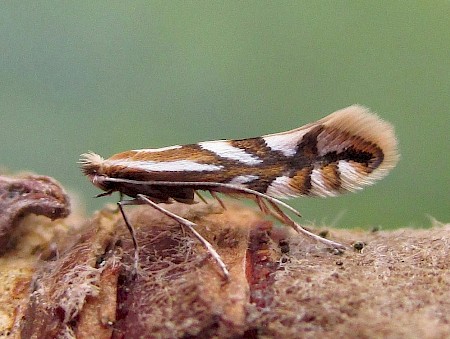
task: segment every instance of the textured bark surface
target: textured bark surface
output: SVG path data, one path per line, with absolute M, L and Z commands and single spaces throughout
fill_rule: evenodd
M 59 183 L 55 180 L 47 176 L 27 175 L 15 177 L 0 175 L 0 253 L 5 252 L 11 244 L 16 226 L 26 215 L 32 214 L 45 216 L 53 220 L 63 218 L 68 216 L 70 212 L 69 198 Z
M 76 231 L 66 233 L 71 240 L 59 240 L 59 254 L 44 261 L 32 255 L 20 258 L 13 249 L 0 258 L 0 288 L 8 287 L 0 302 L 1 330 L 12 337 L 34 338 L 67 337 L 89 338 L 176 337 L 196 338 L 347 337 L 408 337 L 445 338 L 450 336 L 450 225 L 436 224 L 432 229 L 367 232 L 351 230 L 329 230 L 329 237 L 351 246 L 345 253 L 339 254 L 302 238 L 285 227 L 276 226 L 253 210 L 229 202 L 225 212 L 216 203 L 191 205 L 173 204 L 165 207 L 197 223 L 199 232 L 208 239 L 217 250 L 230 270 L 231 280 L 226 284 L 220 271 L 202 246 L 186 231 L 170 220 L 146 206 L 127 208 L 130 221 L 136 229 L 140 250 L 140 266 L 137 276 L 133 276 L 133 249 L 130 237 L 118 212 L 112 209 L 104 209 Z M 36 219 L 32 218 L 25 221 L 32 224 Z

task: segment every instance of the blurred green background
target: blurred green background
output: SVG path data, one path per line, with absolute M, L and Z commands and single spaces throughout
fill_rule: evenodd
M 70 190 L 78 193 L 84 204 L 92 210 L 103 205 L 109 198 L 91 199 L 98 192 L 81 174 L 76 163 L 80 153 L 92 150 L 106 157 L 127 149 L 159 147 L 214 139 L 251 137 L 295 128 L 353 103 L 366 105 L 394 124 L 399 138 L 402 157 L 396 169 L 381 182 L 358 193 L 330 199 L 312 199 L 300 198 L 290 201 L 304 216 L 303 221 L 346 227 L 371 227 L 429 226 L 428 214 L 444 222 L 450 221 L 450 139 L 450 1 L 380 1 L 263 1 L 189 2 L 161 1 L 79 1 L 73 2 L 29 1 L 2 2 L 0 9 L 0 127 L 0 164 L 10 172 L 26 169 L 55 177 Z

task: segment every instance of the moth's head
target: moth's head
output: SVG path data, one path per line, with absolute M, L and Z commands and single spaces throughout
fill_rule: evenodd
M 87 176 L 92 183 L 97 187 L 105 191 L 111 190 L 106 179 L 107 177 L 104 168 L 104 164 L 105 160 L 99 155 L 92 152 L 81 154 L 79 162 L 83 174 Z

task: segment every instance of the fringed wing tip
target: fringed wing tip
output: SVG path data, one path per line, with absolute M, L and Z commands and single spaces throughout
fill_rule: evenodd
M 359 190 L 366 186 L 371 185 L 388 174 L 391 169 L 395 167 L 399 159 L 398 145 L 393 126 L 380 118 L 365 107 L 358 105 L 353 105 L 337 111 L 308 126 L 309 130 L 321 125 L 324 129 L 318 137 L 318 153 L 322 152 L 324 156 L 336 154 L 343 156 L 330 163 L 331 167 L 326 169 L 319 166 L 313 169 L 308 177 L 311 187 L 304 195 L 325 197 L 330 196 L 336 196 L 346 192 L 351 192 Z M 370 154 L 371 158 L 367 159 Z
M 321 120 L 325 125 L 332 126 L 347 132 L 352 135 L 360 136 L 363 139 L 369 141 L 373 144 L 379 146 L 383 152 L 384 158 L 379 167 L 374 171 L 373 176 L 380 178 L 386 175 L 389 170 L 395 167 L 400 157 L 398 149 L 398 142 L 395 133 L 394 128 L 392 124 L 382 119 L 376 114 L 372 112 L 368 108 L 356 104 L 335 112 Z

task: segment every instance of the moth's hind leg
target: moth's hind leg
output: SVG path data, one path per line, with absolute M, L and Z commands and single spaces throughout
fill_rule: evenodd
M 229 280 L 229 272 L 225 264 L 217 252 L 209 242 L 198 233 L 195 229 L 196 224 L 169 211 L 160 206 L 156 203 L 151 200 L 144 195 L 138 193 L 137 197 L 140 201 L 151 206 L 165 215 L 169 217 L 177 222 L 181 225 L 187 227 L 191 232 L 202 244 L 207 250 L 220 268 L 226 280 Z
M 299 234 L 302 234 L 324 244 L 333 248 L 342 250 L 347 247 L 339 243 L 319 236 L 307 230 L 298 224 L 280 209 L 276 202 L 267 199 L 265 200 L 273 209 L 268 208 L 264 201 L 263 204 L 270 215 L 271 215 L 294 228 Z M 258 197 L 257 199 L 262 200 L 263 198 Z M 259 201 L 257 205 L 260 205 Z

